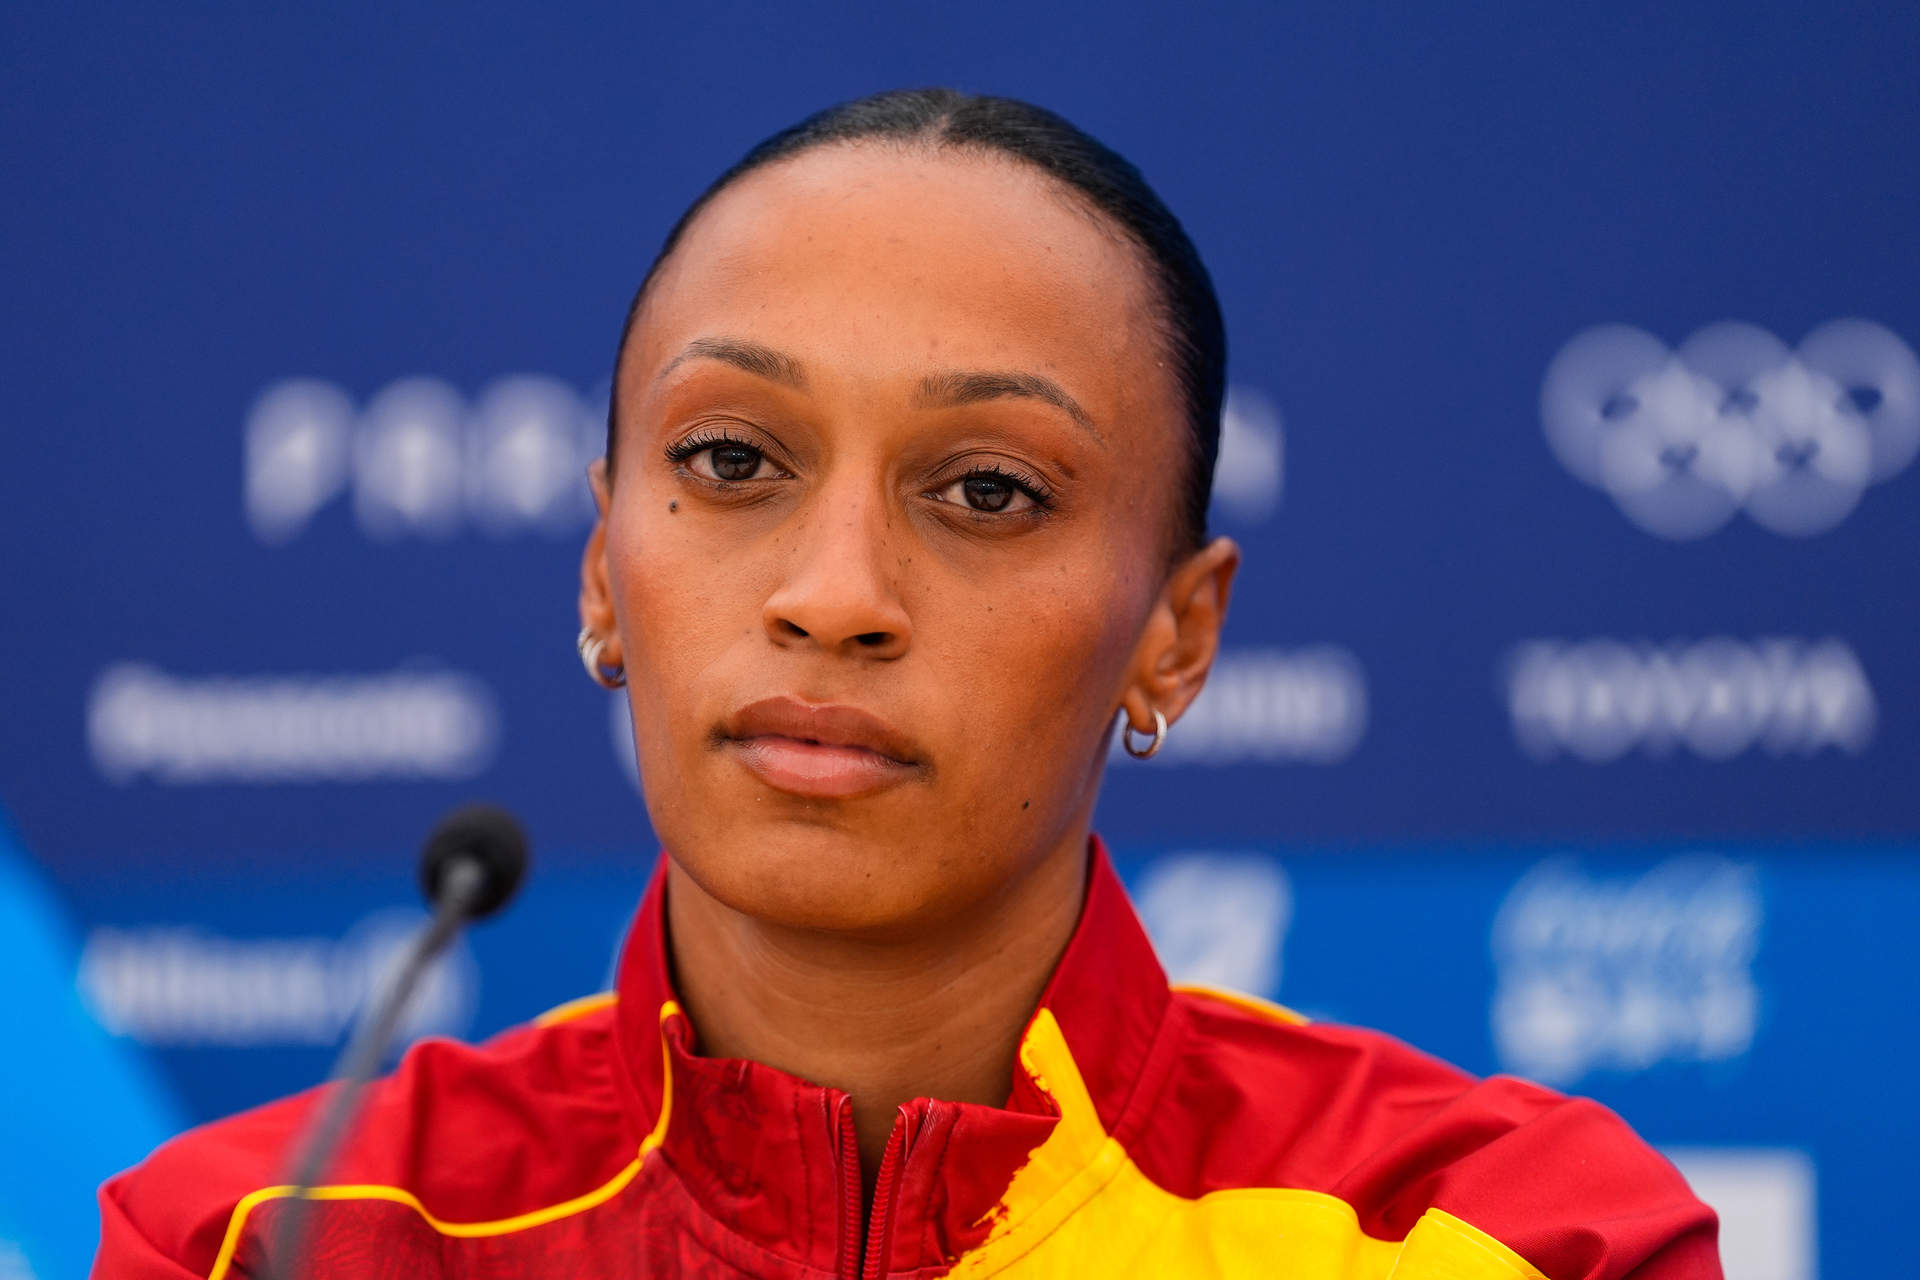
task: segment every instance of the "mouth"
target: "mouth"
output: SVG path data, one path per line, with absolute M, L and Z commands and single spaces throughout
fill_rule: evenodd
M 718 732 L 718 744 L 765 784 L 782 792 L 806 798 L 846 798 L 873 793 L 921 775 L 926 763 L 914 743 L 879 717 L 855 707 L 840 705 L 814 705 L 783 696 L 752 703 L 731 715 Z

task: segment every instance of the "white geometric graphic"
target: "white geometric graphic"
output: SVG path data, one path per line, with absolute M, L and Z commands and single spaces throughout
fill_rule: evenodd
M 1806 1152 L 1791 1149 L 1711 1148 L 1665 1148 L 1662 1153 L 1677 1166 L 1696 1195 L 1716 1211 L 1720 1221 L 1719 1243 L 1722 1267 L 1727 1280 L 1814 1280 L 1818 1273 L 1816 1168 Z
M 392 980 L 425 913 L 409 908 L 390 908 L 365 916 L 341 937 L 231 937 L 188 926 L 153 924 L 127 928 L 97 927 L 87 935 L 78 966 L 77 985 L 94 1017 L 109 1031 L 150 1045 L 240 1048 L 276 1045 L 325 1045 L 339 1040 L 360 1013 Z M 480 993 L 477 962 L 462 939 L 430 966 L 407 1007 L 398 1031 L 400 1044 L 428 1035 L 459 1035 L 469 1027 Z
M 9 1239 L 0 1239 L 0 1280 L 37 1280 L 37 1275 L 25 1253 L 24 1248 L 16 1241 Z
M 1148 766 L 1256 764 L 1338 764 L 1352 755 L 1365 736 L 1369 712 L 1368 682 L 1364 668 L 1352 651 L 1331 644 L 1297 648 L 1235 648 L 1221 651 L 1203 689 L 1166 736 L 1164 748 Z M 1126 768 L 1135 765 L 1120 747 L 1120 734 L 1116 732 L 1109 761 Z
M 579 393 L 556 379 L 523 374 L 497 380 L 479 397 L 468 427 L 467 508 L 493 534 L 505 537 L 528 529 L 567 536 L 590 522 L 596 513 L 589 486 L 583 482 L 586 462 L 600 455 L 604 440 L 601 420 L 586 410 Z
M 642 787 L 629 700 L 624 690 L 609 694 L 608 703 L 610 718 L 609 723 L 615 758 L 624 777 L 639 791 Z
M 1760 1001 L 1752 970 L 1763 921 L 1763 902 L 1753 868 L 1716 855 L 1674 857 L 1635 878 L 1590 876 L 1569 859 L 1555 859 L 1535 867 L 1512 888 L 1495 918 L 1491 941 L 1498 979 L 1490 1016 L 1496 1049 L 1504 1067 L 1548 1084 L 1567 1086 L 1597 1067 L 1639 1072 L 1662 1062 L 1706 1062 L 1732 1059 L 1747 1052 L 1757 1031 Z
M 258 398 L 246 422 L 244 491 L 247 519 L 259 543 L 276 547 L 294 541 L 327 504 L 346 495 L 362 534 L 378 541 L 418 538 L 444 540 L 472 527 L 501 538 L 526 534 L 569 538 L 589 527 L 595 514 L 585 471 L 602 451 L 606 389 L 590 397 L 551 377 L 523 374 L 496 379 L 470 403 L 445 380 L 419 376 L 402 378 L 378 392 L 361 410 L 341 387 L 323 380 L 297 377 L 273 385 Z
M 89 692 L 86 720 L 88 746 L 97 770 L 111 782 L 123 786 L 143 777 L 164 785 L 334 783 L 378 779 L 461 779 L 479 774 L 492 763 L 500 740 L 500 713 L 490 688 L 473 676 L 422 664 L 379 673 L 179 676 L 139 663 L 116 663 L 101 672 Z
M 1279 503 L 1284 483 L 1284 434 L 1281 416 L 1271 401 L 1257 389 L 1236 385 L 1228 388 L 1224 402 L 1213 488 L 1213 501 L 1232 520 L 1246 525 L 1267 520 Z
M 274 386 L 261 396 L 249 417 L 246 431 L 245 498 L 248 518 L 258 540 L 269 545 L 282 544 L 298 534 L 315 512 L 345 487 L 355 412 L 350 398 L 336 385 L 315 379 L 290 379 Z
M 1591 764 L 1607 764 L 1635 751 L 1660 759 L 1682 749 L 1707 760 L 1725 761 L 1757 748 L 1774 757 L 1811 756 L 1831 748 L 1857 756 L 1871 745 L 1878 722 L 1877 696 L 1857 655 L 1842 639 L 1764 638 L 1748 641 L 1722 636 L 1657 644 L 1600 637 L 1575 642 L 1541 639 L 1521 642 L 1509 656 L 1504 673 L 1509 714 L 1516 743 L 1530 758 L 1546 762 L 1564 754 Z
M 1268 998 L 1277 994 L 1282 974 L 1282 952 L 1292 913 L 1292 892 L 1284 871 L 1271 858 L 1257 854 L 1182 852 L 1157 859 L 1140 880 L 1134 895 L 1145 926 L 1171 980 L 1230 989 Z
M 1645 531 L 1677 542 L 1699 538 L 1721 529 L 1740 511 L 1771 532 L 1800 538 L 1825 532 L 1846 519 L 1868 487 L 1901 473 L 1920 449 L 1920 359 L 1896 334 L 1868 320 L 1842 318 L 1820 326 L 1794 350 L 1758 326 L 1729 320 L 1699 330 L 1673 351 L 1651 334 L 1625 325 L 1601 325 L 1576 336 L 1554 357 L 1543 381 L 1539 411 L 1552 453 L 1572 475 L 1611 496 L 1624 515 Z
M 457 391 L 437 379 L 418 377 L 395 382 L 370 401 L 354 440 L 354 509 L 361 527 L 369 536 L 387 541 L 404 536 L 450 537 L 458 530 L 462 515 L 462 453 L 465 407 Z

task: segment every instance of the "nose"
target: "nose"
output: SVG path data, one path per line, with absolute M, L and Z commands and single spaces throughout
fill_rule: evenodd
M 911 642 L 911 621 L 897 591 L 891 514 L 880 497 L 851 498 L 843 492 L 834 498 L 824 493 L 792 530 L 793 543 L 784 578 L 763 606 L 763 625 L 770 639 L 781 648 L 810 647 L 838 655 L 884 660 L 902 657 Z

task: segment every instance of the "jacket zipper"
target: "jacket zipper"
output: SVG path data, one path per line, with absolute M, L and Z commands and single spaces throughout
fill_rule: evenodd
M 857 1135 L 851 1119 L 851 1099 L 844 1096 L 834 1102 L 833 1123 L 840 1145 L 839 1179 L 843 1198 L 842 1229 L 838 1271 L 846 1280 L 880 1280 L 890 1247 L 891 1227 L 890 1204 L 899 1166 L 905 1159 L 906 1136 L 911 1125 L 904 1114 L 897 1118 L 877 1172 L 872 1214 L 866 1221 L 864 1264 L 862 1257 L 862 1189 Z
M 842 1198 L 842 1224 L 838 1273 L 850 1280 L 859 1275 L 861 1239 L 860 1233 L 862 1208 L 859 1160 L 856 1132 L 850 1116 L 851 1098 L 842 1094 L 834 1103 L 833 1122 L 840 1144 L 839 1179 Z
M 865 1264 L 862 1274 L 863 1280 L 879 1280 L 890 1249 L 891 1224 L 890 1206 L 898 1165 L 904 1157 L 904 1145 L 907 1123 L 903 1115 L 895 1121 L 877 1174 L 872 1213 L 867 1223 Z

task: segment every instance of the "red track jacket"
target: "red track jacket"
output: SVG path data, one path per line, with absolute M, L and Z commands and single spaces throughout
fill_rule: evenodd
M 1004 1108 L 922 1099 L 900 1108 L 866 1223 L 848 1097 L 753 1062 L 702 1057 L 668 984 L 662 875 L 643 900 L 612 994 L 578 1002 L 480 1047 L 426 1041 L 369 1092 L 367 1110 L 311 1214 L 312 1275 L 354 1280 L 382 1277 L 932 1277 L 1285 1276 L 1308 1280 L 1705 1279 L 1719 1277 L 1713 1216 L 1669 1165 L 1605 1108 L 1504 1077 L 1479 1081 L 1374 1032 L 1315 1025 L 1248 998 L 1170 987 L 1097 840 L 1083 917 L 1022 1039 L 1016 1077 Z M 317 1096 L 311 1092 L 187 1133 L 102 1188 L 103 1236 L 94 1275 L 129 1280 L 256 1275 L 288 1188 L 272 1185 Z

